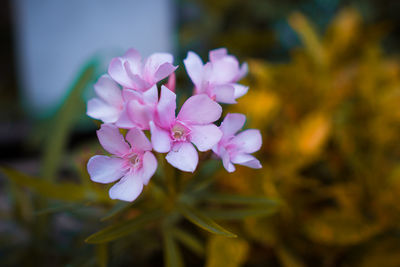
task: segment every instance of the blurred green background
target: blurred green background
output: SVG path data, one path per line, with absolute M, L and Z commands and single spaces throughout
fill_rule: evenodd
M 194 231 L 198 238 L 191 250 L 183 240 L 182 254 L 187 266 L 275 266 L 291 267 L 312 266 L 363 266 L 400 267 L 400 75 L 400 1 L 324 0 L 300 1 L 278 0 L 220 0 L 182 0 L 172 2 L 175 19 L 174 37 L 177 61 L 180 65 L 188 50 L 196 51 L 205 61 L 209 50 L 224 46 L 241 60 L 249 62 L 250 72 L 244 83 L 250 86 L 250 91 L 234 106 L 226 107 L 228 112 L 241 112 L 247 115 L 247 128 L 260 128 L 263 135 L 263 147 L 256 155 L 264 165 L 262 170 L 239 169 L 232 175 L 222 170 L 214 173 L 216 184 L 212 187 L 219 192 L 264 196 L 280 200 L 282 204 L 278 211 L 267 217 L 224 222 L 239 234 L 238 240 L 205 234 L 183 222 L 182 229 Z M 22 109 L 18 90 L 10 4 L 6 2 L 1 10 L 0 23 L 0 76 L 0 163 L 31 175 L 38 175 L 53 181 L 54 188 L 28 183 L 26 177 L 0 178 L 0 265 L 9 266 L 163 266 L 163 253 L 157 237 L 146 231 L 130 235 L 108 245 L 89 245 L 84 243 L 85 238 L 106 224 L 98 221 L 116 203 L 107 199 L 106 190 L 91 183 L 84 169 L 88 158 L 101 150 L 96 143 L 95 134 L 96 125 L 89 120 L 81 120 L 85 110 L 82 92 L 104 69 L 94 70 L 95 63 L 89 62 L 77 81 L 65 103 L 52 118 L 34 119 Z M 137 203 L 129 207 L 122 218 L 132 218 L 141 209 L 151 205 Z M 177 74 L 179 84 L 189 91 L 191 85 L 182 66 Z M 74 182 L 71 189 L 56 186 L 65 181 Z M 65 190 L 63 195 L 57 195 L 53 190 Z

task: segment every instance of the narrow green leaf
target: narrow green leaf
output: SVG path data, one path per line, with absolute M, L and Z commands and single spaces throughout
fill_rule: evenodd
M 108 259 L 108 246 L 105 242 L 104 244 L 100 244 L 96 246 L 96 253 L 98 265 L 101 267 L 107 267 Z
M 99 220 L 101 221 L 105 221 L 110 219 L 120 214 L 131 206 L 133 204 L 130 202 L 117 202 L 117 204 L 104 216 Z
M 163 231 L 163 236 L 164 256 L 164 262 L 166 267 L 182 267 L 183 265 L 182 255 L 181 254 L 178 246 L 174 239 L 170 228 L 164 228 Z
M 194 236 L 187 232 L 177 228 L 172 228 L 172 232 L 175 238 L 193 252 L 200 257 L 204 256 L 205 252 L 204 246 L 200 240 L 199 240 Z
M 263 217 L 268 216 L 273 214 L 278 210 L 274 207 L 251 207 L 249 208 L 242 208 L 222 210 L 210 210 L 204 211 L 204 215 L 205 215 L 213 219 L 220 220 L 234 220 L 243 219 L 249 217 Z
M 57 113 L 51 126 L 44 149 L 43 158 L 43 164 L 42 175 L 45 180 L 52 181 L 56 176 L 57 171 L 62 158 L 63 153 L 67 140 L 67 138 L 76 120 L 84 113 L 85 104 L 82 98 L 83 91 L 92 80 L 94 76 L 96 65 L 94 62 L 89 62 L 82 70 L 77 79 L 68 91 L 67 96 L 63 104 Z
M 81 205 L 77 206 L 77 204 L 73 203 L 69 203 L 67 204 L 63 204 L 56 206 L 54 206 L 46 208 L 40 210 L 36 210 L 34 213 L 36 216 L 41 215 L 42 215 L 59 212 L 68 210 L 72 208 L 77 208 L 82 207 Z
M 278 201 L 276 200 L 263 197 L 253 196 L 234 195 L 230 194 L 210 194 L 206 195 L 201 196 L 205 201 L 210 202 L 221 204 L 227 204 L 248 205 L 255 205 L 272 206 L 276 206 L 278 205 Z
M 159 219 L 163 214 L 161 210 L 157 210 L 142 214 L 132 219 L 112 225 L 105 228 L 95 233 L 88 237 L 85 241 L 88 243 L 96 244 L 109 242 L 127 235 L 139 230 L 150 222 Z
M 219 225 L 211 219 L 203 214 L 199 211 L 192 208 L 188 206 L 183 204 L 179 204 L 178 208 L 182 215 L 190 221 L 201 228 L 212 233 L 228 237 L 237 237 L 236 235 L 230 232 Z
M 67 201 L 78 202 L 89 200 L 105 200 L 105 195 L 99 192 L 91 190 L 82 186 L 77 184 L 67 183 L 61 183 L 55 184 L 40 178 L 33 177 L 22 173 L 18 171 L 8 167 L 0 167 L 0 171 L 1 171 L 8 177 L 17 184 L 21 186 L 25 186 L 34 191 L 45 197 Z
M 211 160 L 205 163 L 201 167 L 197 172 L 197 173 L 186 185 L 183 192 L 187 192 L 200 191 L 202 190 L 211 184 L 215 179 L 214 174 L 220 169 L 221 165 L 219 161 L 213 160 Z
M 24 222 L 29 222 L 33 220 L 34 214 L 33 209 L 33 204 L 30 200 L 28 195 L 23 192 L 19 186 L 14 182 L 9 183 L 10 192 L 12 193 L 13 204 L 14 210 L 13 208 L 15 218 L 17 221 Z

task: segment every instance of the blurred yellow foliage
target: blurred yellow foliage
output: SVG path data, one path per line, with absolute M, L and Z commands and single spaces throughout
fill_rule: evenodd
M 258 92 L 250 91 L 246 97 L 240 102 L 238 104 L 239 109 L 246 110 L 248 115 L 247 117 L 252 119 L 252 124 L 256 127 L 264 125 L 266 121 L 270 118 L 273 112 L 278 106 L 278 98 L 272 93 L 265 90 L 265 91 Z M 259 114 L 263 114 L 265 116 L 259 116 Z
M 218 267 L 222 266 L 227 267 L 237 267 L 242 265 L 246 258 L 249 247 L 246 241 L 239 239 L 233 239 L 215 235 L 214 235 L 209 238 L 207 249 L 207 258 L 206 267 Z
M 330 131 L 331 123 L 329 119 L 325 115 L 321 114 L 310 114 L 312 115 L 307 117 L 300 123 L 299 130 L 295 138 L 297 142 L 297 146 L 300 153 L 307 156 L 308 155 L 316 154 L 323 144 L 327 138 Z
M 283 204 L 279 213 L 271 218 L 245 220 L 243 228 L 249 240 L 263 244 L 264 250 L 263 260 L 277 260 L 283 266 L 400 266 L 400 240 L 398 236 L 400 213 L 400 63 L 398 58 L 384 53 L 380 42 L 386 30 L 382 25 L 365 26 L 358 12 L 353 9 L 344 9 L 337 15 L 323 36 L 317 34 L 311 22 L 298 12 L 289 17 L 289 23 L 298 34 L 304 45 L 292 51 L 292 59 L 288 63 L 273 64 L 259 60 L 249 60 L 251 76 L 248 80 L 250 91 L 228 112 L 240 112 L 249 114 L 247 128 L 261 128 L 263 136 L 263 149 L 256 155 L 261 161 L 264 169 L 256 171 L 239 167 L 236 173 L 219 176 L 220 188 L 246 194 L 255 193 L 281 199 Z M 260 251 L 251 249 L 248 261 L 258 261 Z M 383 244 L 388 250 L 379 248 L 379 244 Z

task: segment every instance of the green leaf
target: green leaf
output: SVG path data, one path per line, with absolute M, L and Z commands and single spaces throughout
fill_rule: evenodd
M 201 167 L 197 172 L 197 173 L 186 185 L 184 189 L 184 192 L 195 192 L 200 191 L 207 187 L 213 182 L 214 182 L 215 178 L 213 175 L 220 169 L 221 165 L 219 161 L 213 160 L 211 160 L 205 163 Z
M 90 190 L 82 186 L 77 184 L 67 183 L 61 183 L 55 184 L 40 178 L 33 177 L 22 173 L 18 171 L 8 167 L 0 167 L 0 170 L 8 177 L 17 184 L 21 186 L 25 186 L 34 191 L 45 197 L 67 201 L 78 202 L 89 200 L 106 200 L 105 195 L 101 192 Z
M 88 237 L 85 241 L 88 243 L 96 244 L 109 242 L 127 235 L 139 230 L 150 222 L 159 219 L 163 214 L 161 210 L 157 210 L 142 214 L 132 219 L 112 225 L 101 230 L 95 233 Z
M 96 246 L 96 253 L 98 265 L 101 267 L 107 267 L 108 259 L 109 257 L 108 252 L 108 248 L 106 243 L 104 244 L 100 244 Z
M 62 159 L 63 153 L 67 140 L 67 138 L 74 124 L 77 120 L 84 112 L 85 104 L 82 98 L 83 91 L 92 80 L 94 76 L 96 66 L 96 62 L 89 62 L 82 70 L 79 76 L 69 90 L 65 101 L 57 113 L 51 126 L 44 149 L 43 158 L 43 164 L 42 175 L 45 180 L 50 181 L 54 180 L 60 163 Z
M 164 258 L 165 266 L 168 267 L 182 267 L 183 265 L 182 255 L 181 254 L 179 248 L 174 239 L 170 228 L 168 227 L 163 229 L 163 238 L 164 254 Z
M 222 204 L 227 204 L 248 205 L 255 205 L 272 206 L 276 206 L 280 203 L 277 200 L 265 198 L 266 197 L 250 196 L 237 195 L 227 194 L 215 194 L 209 195 L 211 194 L 207 195 L 203 195 L 202 197 L 203 197 L 205 201 L 210 202 Z
M 235 220 L 242 219 L 250 217 L 263 217 L 268 216 L 275 213 L 278 210 L 274 207 L 250 207 L 248 208 L 239 208 L 223 210 L 210 210 L 204 211 L 204 214 L 209 217 L 213 219 L 222 220 Z
M 14 182 L 9 183 L 9 191 L 10 191 L 12 195 L 14 210 L 13 208 L 14 217 L 17 221 L 26 222 L 30 222 L 34 220 L 33 204 L 30 200 L 29 196 L 23 192 L 19 186 Z
M 34 213 L 36 216 L 59 212 L 68 210 L 72 208 L 76 208 L 83 207 L 80 205 L 78 206 L 77 204 L 73 203 L 69 203 L 67 204 L 63 204 L 46 208 L 40 210 L 36 210 Z
M 128 209 L 132 204 L 131 202 L 117 202 L 117 203 L 111 210 L 107 212 L 108 213 L 99 220 L 101 221 L 105 221 L 110 219 L 120 214 L 124 211 Z
M 215 234 L 224 236 L 229 237 L 237 237 L 236 235 L 230 232 L 219 225 L 211 219 L 203 214 L 199 211 L 192 208 L 188 206 L 183 204 L 179 204 L 178 206 L 178 210 L 182 213 L 182 215 L 194 224 L 205 230 Z
M 205 252 L 204 246 L 203 245 L 201 241 L 199 240 L 194 236 L 187 232 L 177 228 L 173 228 L 172 231 L 174 237 L 180 242 L 193 252 L 200 257 L 204 256 Z

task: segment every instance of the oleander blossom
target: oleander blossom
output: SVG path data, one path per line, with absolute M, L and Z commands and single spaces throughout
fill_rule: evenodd
M 222 110 L 221 106 L 212 100 L 206 95 L 196 95 L 189 98 L 182 106 L 179 114 L 175 117 L 176 103 L 176 95 L 166 87 L 162 85 L 160 99 L 157 105 L 155 121 L 150 122 L 151 140 L 154 150 L 161 153 L 167 153 L 166 160 L 173 166 L 183 171 L 192 172 L 196 169 L 198 162 L 198 154 L 193 145 L 194 144 L 199 151 L 206 151 L 211 149 L 220 139 L 223 133 L 212 123 L 220 118 Z
M 143 189 L 143 185 L 147 185 L 157 168 L 157 161 L 154 155 L 151 153 L 152 147 L 150 142 L 141 130 L 134 128 L 128 131 L 126 135 L 126 141 L 116 126 L 109 124 L 103 124 L 97 132 L 98 138 L 104 149 L 109 152 L 113 156 L 95 155 L 88 161 L 87 168 L 92 181 L 105 184 L 120 180 L 110 188 L 109 195 L 111 199 L 117 199 L 125 201 L 133 201 L 139 196 Z
M 112 79 L 121 85 L 125 88 L 131 89 L 143 92 L 150 88 L 158 82 L 172 74 L 176 70 L 177 66 L 173 66 L 173 56 L 168 53 L 155 53 L 151 55 L 146 59 L 144 64 L 142 63 L 141 56 L 135 49 L 131 48 L 121 57 L 117 57 L 112 59 L 108 68 L 108 72 Z
M 255 157 L 250 154 L 260 150 L 262 143 L 262 138 L 259 130 L 253 129 L 248 129 L 237 134 L 236 134 L 243 126 L 246 119 L 245 115 L 236 113 L 227 114 L 219 128 L 222 131 L 223 135 L 217 145 L 212 148 L 213 152 L 222 159 L 223 165 L 228 172 L 234 172 L 235 168 L 234 164 L 237 164 L 257 169 L 262 167 L 259 161 Z
M 209 52 L 209 62 L 203 65 L 201 58 L 195 53 L 190 51 L 184 61 L 185 68 L 192 81 L 195 86 L 195 94 L 206 94 L 211 98 L 221 103 L 231 104 L 236 103 L 236 99 L 246 94 L 249 88 L 237 83 L 241 79 L 248 73 L 248 67 L 246 63 L 244 63 L 240 66 L 236 57 L 229 55 L 226 48 L 219 48 Z
M 117 83 L 111 79 L 108 75 L 102 75 L 94 85 L 94 89 L 97 97 L 90 99 L 87 104 L 87 115 L 93 118 L 101 120 L 105 123 L 112 123 L 116 122 L 119 118 L 123 110 L 124 105 L 124 101 L 121 90 Z

